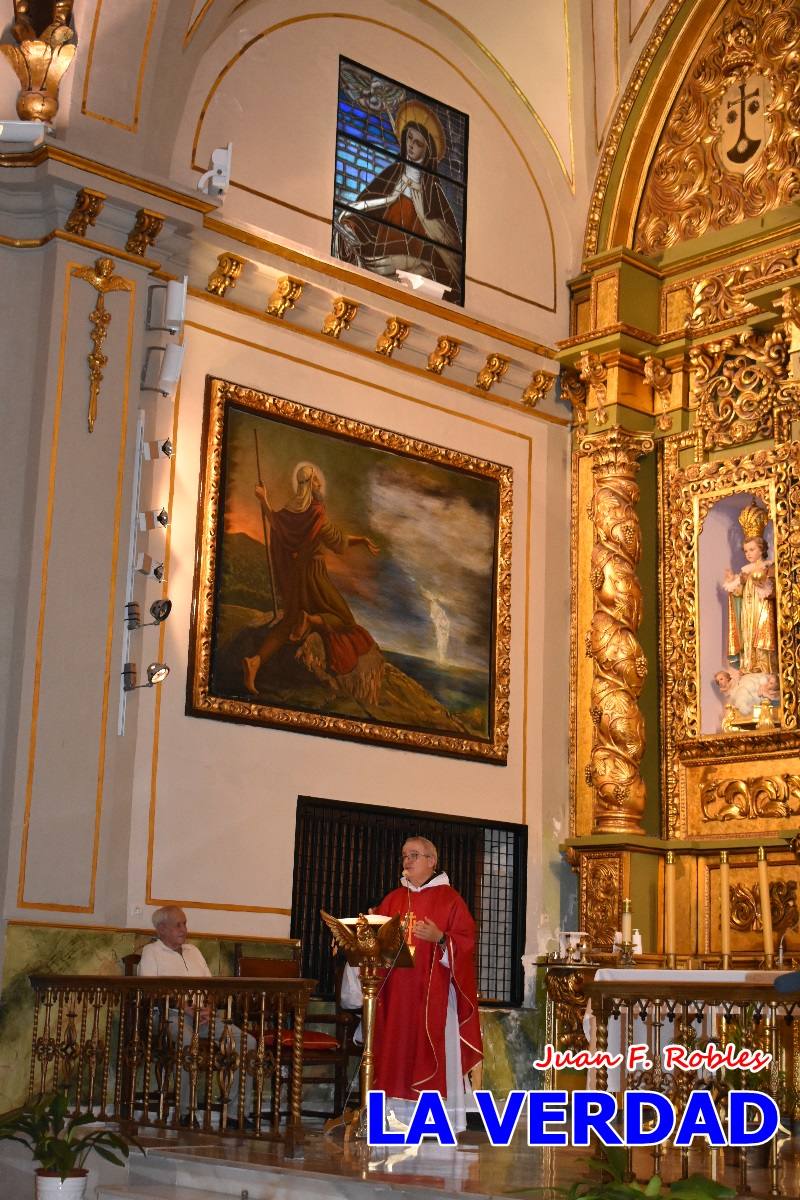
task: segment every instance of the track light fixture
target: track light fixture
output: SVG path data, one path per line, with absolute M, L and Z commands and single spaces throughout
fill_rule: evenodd
M 160 625 L 171 613 L 172 603 L 167 597 L 154 601 L 150 606 L 149 612 L 153 620 L 149 622 L 143 622 L 141 618 L 141 609 L 139 603 L 134 601 L 128 602 L 125 606 L 125 623 L 128 630 L 135 630 L 141 628 Z
M 168 664 L 154 662 L 147 667 L 147 683 L 137 684 L 137 668 L 135 663 L 127 662 L 124 666 L 122 673 L 123 689 L 125 693 L 145 687 L 152 687 L 164 681 L 170 672 Z
M 168 436 L 167 438 L 160 442 L 158 440 L 142 442 L 142 457 L 148 461 L 154 460 L 162 456 L 170 460 L 174 452 L 173 444 Z
M 145 553 L 140 553 L 137 558 L 136 567 L 137 572 L 146 576 L 155 578 L 159 582 L 163 582 L 165 570 L 163 562 L 157 562 L 149 555 Z
M 166 529 L 169 524 L 169 512 L 163 507 L 159 510 L 140 511 L 138 515 L 138 523 L 140 531 L 146 531 L 159 527 Z

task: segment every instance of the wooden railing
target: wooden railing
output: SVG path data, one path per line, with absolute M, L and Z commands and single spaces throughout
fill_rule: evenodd
M 621 1094 L 630 1089 L 643 1088 L 667 1094 L 680 1114 L 691 1092 L 699 1087 L 711 1090 L 722 1113 L 726 1110 L 728 1091 L 746 1086 L 774 1097 L 785 1119 L 796 1120 L 800 1113 L 800 992 L 778 993 L 771 984 L 713 980 L 713 972 L 708 972 L 708 982 L 657 981 L 609 980 L 586 982 L 583 987 L 596 1023 L 593 1050 L 611 1050 L 623 1056 L 617 1087 L 609 1088 L 608 1071 L 598 1067 L 595 1086 Z M 688 1051 L 704 1047 L 712 1040 L 719 1049 L 731 1044 L 741 1048 L 764 1050 L 772 1058 L 769 1066 L 754 1075 L 722 1067 L 712 1075 L 704 1069 L 666 1069 L 662 1051 L 669 1044 L 683 1046 Z M 781 1167 L 776 1136 L 769 1147 L 769 1196 L 785 1196 L 780 1177 Z M 647 1043 L 651 1068 L 627 1067 L 627 1049 L 635 1042 Z M 738 1151 L 740 1194 L 749 1192 L 747 1154 Z M 688 1174 L 688 1149 L 682 1152 L 682 1175 Z M 660 1171 L 661 1147 L 654 1148 L 656 1172 Z
M 248 1133 L 256 1137 L 281 1138 L 290 1150 L 301 1140 L 301 1100 L 304 1027 L 307 1005 L 316 981 L 306 979 L 67 976 L 30 976 L 35 998 L 28 1098 L 36 1098 L 63 1086 L 73 1112 L 93 1111 L 99 1121 L 118 1121 L 127 1125 L 163 1128 L 194 1127 L 211 1134 Z M 281 1090 L 289 1085 L 288 1120 L 281 1126 Z

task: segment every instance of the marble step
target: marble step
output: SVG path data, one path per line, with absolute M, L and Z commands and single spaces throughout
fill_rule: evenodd
M 162 1186 L 164 1185 L 135 1184 L 122 1186 L 116 1185 L 98 1187 L 96 1194 L 98 1200 L 213 1200 L 221 1194 L 193 1188 Z

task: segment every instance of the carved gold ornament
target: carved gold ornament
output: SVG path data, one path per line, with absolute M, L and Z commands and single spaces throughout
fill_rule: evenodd
M 638 767 L 645 749 L 644 719 L 637 703 L 647 672 L 647 662 L 636 635 L 642 617 L 642 590 L 635 571 L 641 556 L 641 532 L 636 507 L 640 492 L 635 480 L 640 457 L 654 448 L 654 438 L 615 427 L 605 433 L 582 440 L 580 450 L 590 457 L 594 483 L 591 511 L 594 527 L 594 543 L 591 559 L 591 580 L 594 596 L 594 608 L 587 645 L 594 667 L 589 710 L 596 730 L 587 777 L 594 790 L 594 832 L 643 832 L 641 822 L 645 805 L 645 786 Z
M 582 972 L 573 970 L 566 972 L 551 968 L 546 972 L 546 989 L 548 998 L 554 1006 L 558 1031 L 557 1049 L 575 1051 L 588 1049 L 588 1044 L 583 1027 L 584 1016 L 586 1012 L 587 1002 L 584 987 L 586 980 Z
M 571 405 L 573 417 L 573 423 L 575 430 L 578 435 L 584 434 L 588 426 L 586 403 L 587 388 L 585 383 L 576 371 L 569 369 L 563 369 L 561 375 L 561 394 L 568 399 Z
M 619 854 L 589 854 L 581 856 L 580 888 L 580 926 L 588 934 L 590 945 L 599 949 L 611 950 L 615 931 L 618 927 L 621 907 L 622 866 Z
M 450 366 L 458 355 L 462 344 L 458 339 L 443 334 L 437 340 L 436 346 L 429 356 L 427 362 L 427 370 L 438 375 L 442 374 L 446 367 Z
M 744 294 L 769 281 L 796 270 L 797 249 L 793 247 L 758 258 L 695 281 L 692 285 L 692 309 L 686 320 L 686 330 L 690 333 L 707 332 L 721 326 L 738 322 L 757 311 L 756 306 L 750 303 Z
M 523 404 L 532 408 L 536 407 L 552 388 L 556 378 L 554 373 L 541 370 L 535 370 L 532 375 L 530 383 L 521 396 Z
M 84 187 L 77 192 L 74 205 L 65 223 L 65 230 L 80 237 L 85 237 L 89 225 L 93 226 L 101 212 L 106 199 L 106 194 Z
M 730 890 L 731 925 L 740 932 L 758 931 L 763 929 L 758 883 L 752 887 L 737 883 Z M 777 880 L 769 884 L 770 907 L 773 929 L 780 931 L 796 927 L 800 916 L 797 906 L 797 881 Z
M 218 256 L 217 266 L 209 277 L 206 290 L 210 293 L 224 298 L 227 291 L 234 288 L 247 261 L 234 253 L 224 252 Z
M 662 361 L 649 354 L 644 360 L 644 381 L 651 386 L 654 392 L 654 410 L 657 404 L 660 410 L 657 420 L 657 425 L 660 430 L 667 431 L 671 429 L 672 421 L 669 411 L 672 378 L 671 373 Z
M 295 306 L 301 297 L 304 285 L 302 280 L 286 275 L 279 279 L 267 305 L 266 313 L 280 319 Z
M 400 347 L 407 338 L 411 329 L 410 324 L 397 317 L 391 317 L 387 319 L 385 330 L 378 337 L 376 344 L 376 352 L 386 357 L 392 357 L 394 351 Z
M 788 341 L 784 329 L 780 326 L 764 336 L 748 329 L 737 337 L 729 337 L 691 350 L 692 390 L 697 408 L 696 424 L 699 447 L 703 450 L 739 445 L 748 441 L 769 436 L 773 433 L 773 410 L 779 395 L 780 386 L 787 379 L 789 356 Z
M 342 333 L 348 331 L 358 312 L 359 305 L 355 302 L 350 301 L 343 297 L 338 297 L 333 300 L 331 312 L 324 319 L 321 332 L 325 335 L 338 340 Z
M 140 257 L 144 257 L 149 247 L 153 245 L 163 228 L 165 218 L 162 214 L 142 208 L 137 211 L 134 225 L 128 236 L 125 248 L 127 252 Z
M 800 817 L 800 776 L 792 773 L 778 776 L 768 776 L 712 781 L 704 785 L 700 794 L 701 807 L 704 821 L 716 821 L 749 820 L 762 818 L 771 819 L 786 819 Z
M 797 64 L 800 47 L 800 9 L 794 0 L 731 0 L 705 40 L 675 100 L 650 169 L 637 220 L 634 248 L 650 256 L 676 243 L 754 217 L 790 203 L 800 194 L 797 152 L 797 107 L 800 100 L 800 75 Z
M 510 364 L 510 360 L 498 354 L 491 353 L 487 357 L 486 361 L 482 369 L 478 372 L 475 383 L 476 387 L 487 392 L 491 389 L 493 385 L 501 380 L 506 373 Z
M 58 0 L 54 3 L 35 6 L 38 17 L 40 9 L 47 12 L 45 27 L 38 35 L 33 23 L 30 0 L 14 0 L 15 20 L 10 29 L 18 45 L 0 45 L 0 51 L 16 73 L 21 86 L 16 103 L 17 114 L 21 120 L 37 120 L 51 123 L 57 115 L 59 102 L 58 95 L 60 83 L 76 52 L 75 35 L 69 24 L 74 0 Z
M 597 354 L 587 351 L 582 351 L 580 358 L 580 378 L 588 387 L 589 399 L 594 401 L 595 411 L 595 420 L 598 425 L 603 425 L 607 422 L 608 416 L 606 405 L 607 385 L 607 369 Z
M 98 258 L 93 267 L 80 267 L 75 270 L 75 275 L 89 283 L 98 293 L 94 310 L 88 315 L 92 328 L 90 338 L 94 347 L 87 357 L 89 367 L 90 385 L 87 421 L 89 434 L 93 432 L 97 414 L 100 388 L 103 378 L 103 370 L 108 361 L 101 348 L 107 335 L 111 319 L 111 315 L 105 307 L 105 296 L 107 292 L 132 290 L 132 283 L 114 274 L 115 264 L 112 258 Z

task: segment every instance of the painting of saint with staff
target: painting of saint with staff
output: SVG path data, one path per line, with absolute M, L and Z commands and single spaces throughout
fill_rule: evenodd
M 207 444 L 222 446 L 221 471 L 204 468 L 200 535 L 208 551 L 199 556 L 188 712 L 375 740 L 390 744 L 498 759 L 506 729 L 497 731 L 500 650 L 497 636 L 500 510 L 509 508 L 503 529 L 510 529 L 510 470 L 361 423 L 345 434 L 339 416 L 211 379 Z M 507 591 L 511 565 L 505 557 L 501 566 Z

